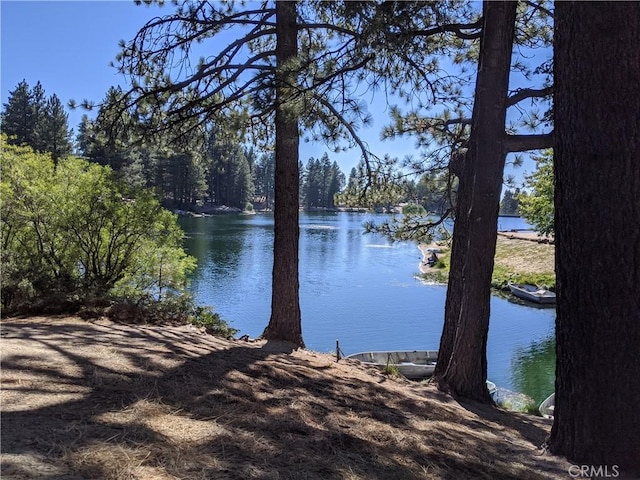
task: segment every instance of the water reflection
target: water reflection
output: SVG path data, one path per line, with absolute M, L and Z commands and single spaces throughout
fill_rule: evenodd
M 539 403 L 554 391 L 555 371 L 555 340 L 554 336 L 549 336 L 539 341 L 534 341 L 527 347 L 517 347 L 514 349 L 511 366 L 511 381 L 516 390 L 521 392 L 525 392 Z

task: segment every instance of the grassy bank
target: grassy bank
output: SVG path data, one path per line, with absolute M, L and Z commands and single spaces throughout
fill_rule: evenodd
M 493 287 L 500 290 L 505 290 L 509 281 L 520 283 L 528 283 L 555 289 L 555 249 L 554 245 L 546 243 L 539 243 L 534 241 L 498 236 L 497 241 L 492 282 Z M 432 268 L 423 265 L 421 269 L 423 278 L 429 281 L 443 283 L 447 282 L 450 265 L 450 248 L 440 247 L 442 251 L 438 256 L 439 260 L 438 264 Z M 426 258 L 426 249 L 429 245 L 420 245 L 421 249 Z

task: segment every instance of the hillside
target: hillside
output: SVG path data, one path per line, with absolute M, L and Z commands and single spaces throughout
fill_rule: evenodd
M 550 420 L 472 404 L 461 404 L 428 385 L 386 376 L 345 359 L 337 363 L 333 356 L 304 350 L 286 354 L 266 343 L 219 339 L 205 334 L 192 326 L 149 326 L 117 324 L 106 320 L 85 321 L 76 317 L 4 319 L 2 323 L 2 479 L 214 479 L 547 479 L 564 478 L 570 465 L 540 449 L 550 430 Z

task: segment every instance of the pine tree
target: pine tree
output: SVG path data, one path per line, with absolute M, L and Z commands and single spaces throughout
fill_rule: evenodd
M 600 477 L 640 478 L 640 415 L 634 399 L 640 398 L 640 357 L 637 352 L 640 341 L 640 228 L 640 137 L 637 132 L 640 121 L 640 4 L 636 2 L 556 2 L 555 100 L 554 111 L 557 144 L 554 153 L 555 190 L 555 225 L 557 286 L 555 411 L 549 444 L 551 453 L 567 456 L 574 464 L 593 466 L 590 475 Z
M 77 149 L 80 154 L 85 157 L 92 157 L 92 153 L 94 146 L 95 139 L 94 122 L 86 114 L 82 116 L 81 121 L 78 127 L 78 132 L 76 138 Z
M 47 152 L 52 154 L 53 159 L 57 162 L 60 158 L 70 154 L 72 149 L 71 138 L 71 133 L 68 128 L 68 115 L 65 111 L 59 99 L 55 94 L 46 99 L 45 92 L 39 81 L 31 90 L 24 79 L 10 95 L 2 115 L 2 132 L 8 135 L 10 144 L 27 145 L 37 152 Z
M 335 209 L 335 202 L 336 194 L 339 194 L 344 187 L 345 181 L 345 177 L 336 161 L 334 161 L 331 166 L 329 179 L 328 183 L 327 198 L 327 202 L 326 207 L 330 209 Z
M 259 207 L 266 209 L 272 209 L 273 205 L 274 187 L 275 159 L 274 154 L 264 154 L 260 156 L 256 165 L 255 182 L 255 194 L 258 198 Z
M 37 121 L 35 131 L 40 145 L 41 151 L 45 151 L 51 153 L 53 160 L 57 163 L 59 159 L 71 154 L 72 149 L 71 138 L 71 133 L 68 127 L 68 115 L 65 111 L 58 97 L 54 94 L 47 100 L 44 112 L 37 115 Z
M 248 159 L 244 152 L 242 152 L 234 166 L 234 170 L 233 201 L 231 206 L 244 210 L 252 201 L 255 189 L 253 184 L 250 166 Z
M 46 130 L 47 128 L 47 98 L 43 87 L 39 81 L 31 90 L 31 109 L 33 113 L 33 130 L 31 134 L 31 139 L 29 145 L 37 152 L 44 152 L 48 151 L 47 136 Z
M 8 140 L 10 144 L 32 146 L 34 132 L 36 123 L 33 109 L 32 92 L 27 82 L 23 80 L 18 85 L 15 90 L 9 92 L 8 103 L 4 104 L 4 110 L 2 114 L 1 131 L 8 136 Z
M 319 208 L 322 204 L 322 174 L 320 161 L 312 157 L 308 161 L 305 170 L 304 196 L 305 207 L 308 209 Z
M 500 209 L 499 211 L 500 215 L 517 215 L 518 213 L 519 199 L 519 188 L 515 192 L 509 189 L 507 189 L 503 195 L 500 205 Z

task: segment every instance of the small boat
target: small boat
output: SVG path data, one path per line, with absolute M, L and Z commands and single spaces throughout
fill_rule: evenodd
M 437 360 L 438 350 L 415 350 L 413 351 L 378 351 L 364 352 L 352 354 L 345 357 L 346 358 L 357 360 L 365 364 L 374 366 L 382 370 L 387 372 L 395 370 L 404 376 L 409 379 L 416 380 L 427 378 L 433 375 Z
M 494 399 L 497 391 L 497 387 L 495 383 L 488 380 L 487 379 L 486 383 L 488 391 L 491 397 Z
M 554 415 L 555 399 L 555 393 L 553 393 L 548 397 L 540 404 L 539 409 L 540 414 L 545 418 L 553 419 Z
M 510 282 L 508 285 L 513 295 L 522 299 L 543 304 L 552 304 L 556 302 L 556 294 L 552 291 L 541 288 L 534 285 L 524 284 L 516 284 Z

